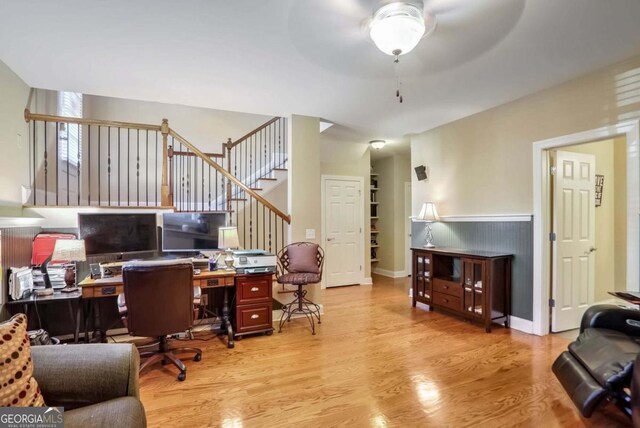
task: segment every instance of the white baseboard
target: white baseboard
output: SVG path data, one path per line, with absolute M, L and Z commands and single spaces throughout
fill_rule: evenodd
M 510 328 L 529 334 L 533 334 L 533 321 L 527 320 L 513 316 L 509 316 L 509 322 Z
M 408 276 L 405 270 L 397 271 L 392 271 L 384 269 L 376 268 L 372 270 L 372 272 L 373 273 L 383 276 L 393 278 L 399 278 L 403 277 Z
M 372 278 L 370 277 L 365 277 L 361 283 L 361 285 L 372 285 L 373 283 Z

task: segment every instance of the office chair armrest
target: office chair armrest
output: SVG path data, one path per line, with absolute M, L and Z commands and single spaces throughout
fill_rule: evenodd
M 63 406 L 67 410 L 101 402 L 115 398 L 129 396 L 139 399 L 139 381 L 138 372 L 140 363 L 138 351 L 133 344 L 87 344 L 85 345 L 65 345 L 35 346 L 31 348 L 34 370 L 33 375 L 39 385 L 46 403 L 50 406 Z
M 582 318 L 580 329 L 581 334 L 587 328 L 602 328 L 614 330 L 633 336 L 640 336 L 640 311 L 633 309 L 624 308 L 614 305 L 596 305 L 587 309 Z

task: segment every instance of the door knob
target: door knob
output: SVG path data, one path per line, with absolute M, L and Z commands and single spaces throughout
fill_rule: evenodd
M 583 254 L 588 255 L 593 252 L 597 251 L 597 248 L 593 247 L 589 247 L 591 248 Z
M 334 238 L 328 238 L 325 240 L 330 241 L 332 241 L 336 239 Z

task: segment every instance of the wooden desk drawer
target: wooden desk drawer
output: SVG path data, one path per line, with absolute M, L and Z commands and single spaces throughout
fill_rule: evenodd
M 271 302 L 272 288 L 272 279 L 271 275 L 263 275 L 259 276 L 237 278 L 237 288 L 236 293 L 238 305 L 247 304 L 253 304 L 261 302 Z
M 438 278 L 433 278 L 433 288 L 434 292 L 438 292 L 452 296 L 455 296 L 461 298 L 463 295 L 463 290 L 462 286 L 458 283 L 456 283 Z
M 236 311 L 237 333 L 243 333 L 258 330 L 268 329 L 272 327 L 272 307 L 271 302 L 262 304 L 237 306 Z
M 230 286 L 234 284 L 234 276 L 227 276 L 223 277 L 203 279 L 194 279 L 194 285 L 198 285 L 202 288 L 210 288 L 226 286 Z
M 82 298 L 92 298 L 105 297 L 116 296 L 124 292 L 124 286 L 121 284 L 117 285 L 108 285 L 89 287 L 82 287 Z
M 457 311 L 462 311 L 462 302 L 461 298 L 453 296 L 447 294 L 443 294 L 438 292 L 433 292 L 433 304 L 437 305 L 451 309 Z

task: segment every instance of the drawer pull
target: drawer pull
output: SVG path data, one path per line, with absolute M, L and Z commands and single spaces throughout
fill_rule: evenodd
M 112 287 L 104 287 L 101 289 L 101 293 L 104 295 L 112 295 L 116 294 L 116 287 L 114 286 L 110 286 Z
M 250 290 L 250 291 L 255 292 L 259 291 L 259 288 L 257 287 L 252 287 Z
M 251 314 L 251 319 L 258 319 L 259 317 L 259 315 L 257 314 L 253 314 L 252 316 Z
M 443 297 L 443 301 L 446 303 L 450 302 L 449 301 L 448 299 L 444 298 Z
M 445 289 L 449 289 L 449 286 L 448 285 L 444 285 L 443 288 Z

